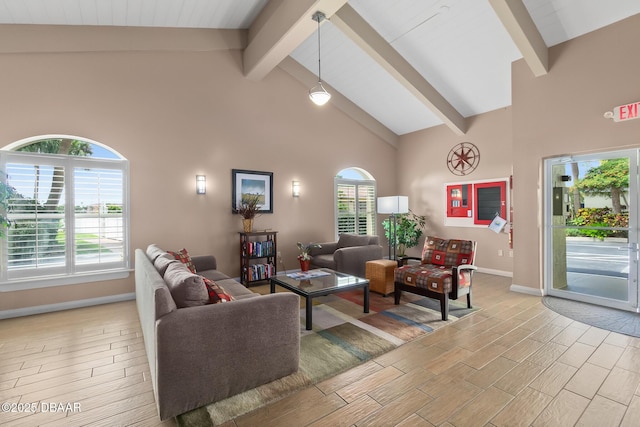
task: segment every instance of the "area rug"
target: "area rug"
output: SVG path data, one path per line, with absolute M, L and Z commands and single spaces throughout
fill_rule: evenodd
M 449 324 L 474 311 L 455 301 L 450 302 L 449 321 L 442 321 L 438 301 L 406 293 L 400 305 L 394 305 L 392 297 L 384 297 L 372 293 L 370 299 L 370 313 L 363 313 L 362 291 L 353 291 L 313 299 L 313 331 L 305 330 L 305 310 L 301 308 L 300 368 L 296 373 L 221 401 L 208 405 L 178 416 L 177 421 L 179 426 L 192 427 L 216 426 L 283 398 L 299 390 L 320 382 L 381 355 L 410 341 Z
M 583 323 L 606 330 L 636 337 L 640 337 L 640 314 L 571 300 L 548 296 L 544 296 L 542 301 L 545 306 L 558 313 L 564 316 Z

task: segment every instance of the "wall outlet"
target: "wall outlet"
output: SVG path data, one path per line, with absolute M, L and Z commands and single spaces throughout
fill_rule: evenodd
M 504 250 L 500 249 L 498 251 L 498 256 L 503 256 L 503 251 Z
M 282 257 L 282 255 L 280 251 L 277 251 L 277 257 L 280 258 Z
M 513 250 L 510 250 L 509 253 L 509 257 L 513 257 Z

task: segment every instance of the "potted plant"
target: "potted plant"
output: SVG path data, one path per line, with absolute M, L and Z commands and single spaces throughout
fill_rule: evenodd
M 301 271 L 308 271 L 310 266 L 310 262 L 311 258 L 310 253 L 311 249 L 316 248 L 321 248 L 321 245 L 314 243 L 304 244 L 300 242 L 297 242 L 297 246 L 300 252 L 297 258 L 300 262 Z
M 406 255 L 406 249 L 417 246 L 422 235 L 426 222 L 426 216 L 418 215 L 413 212 L 410 209 L 408 214 L 401 214 L 396 216 L 396 238 L 397 256 L 402 257 Z M 391 218 L 387 218 L 382 223 L 385 231 L 385 235 L 388 240 L 391 240 L 392 226 Z
M 260 205 L 262 199 L 262 195 L 258 193 L 247 193 L 242 195 L 241 201 L 236 210 L 238 214 L 242 216 L 243 220 L 243 226 L 244 232 L 251 232 L 253 228 L 253 220 L 257 215 L 259 211 Z

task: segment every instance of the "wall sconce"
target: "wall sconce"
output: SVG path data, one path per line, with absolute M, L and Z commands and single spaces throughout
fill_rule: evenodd
M 206 194 L 206 176 L 204 175 L 196 175 L 196 194 Z
M 295 197 L 299 197 L 300 195 L 300 183 L 301 182 L 293 180 L 295 181 L 292 181 L 292 196 Z

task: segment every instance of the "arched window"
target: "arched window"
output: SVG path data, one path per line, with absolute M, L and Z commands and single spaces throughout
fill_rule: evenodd
M 371 235 L 377 234 L 376 223 L 376 183 L 374 178 L 365 170 L 358 168 L 348 168 L 339 172 L 335 179 L 336 232 L 336 236 L 342 233 L 353 233 Z
M 9 289 L 49 286 L 126 277 L 129 268 L 128 195 L 128 161 L 116 152 L 97 142 L 77 137 L 62 135 L 49 135 L 24 140 L 11 144 L 0 151 L 0 162 L 6 191 L 5 213 L 9 226 L 4 231 L 5 237 L 2 241 L 2 269 L 0 280 L 0 288 Z

